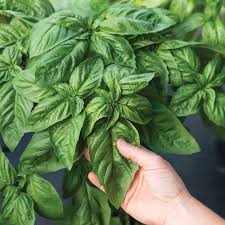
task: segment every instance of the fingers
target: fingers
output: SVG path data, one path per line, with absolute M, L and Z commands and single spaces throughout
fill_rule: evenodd
M 118 148 L 120 153 L 126 158 L 133 161 L 141 167 L 145 168 L 149 166 L 150 163 L 151 165 L 151 160 L 159 157 L 158 155 L 142 147 L 135 146 L 128 143 L 122 139 L 119 139 L 117 142 L 117 148 Z
M 93 184 L 98 188 L 104 192 L 105 192 L 104 188 L 99 182 L 97 177 L 94 172 L 90 172 L 88 175 L 88 177 L 91 183 Z

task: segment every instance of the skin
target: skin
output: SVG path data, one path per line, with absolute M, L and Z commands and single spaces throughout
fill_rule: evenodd
M 142 147 L 134 146 L 120 139 L 117 142 L 118 149 L 121 155 L 139 165 L 139 168 L 121 206 L 128 214 L 140 222 L 147 225 L 225 225 L 225 221 L 216 214 L 206 207 L 193 197 L 191 196 L 183 182 L 171 165 L 161 157 L 154 153 Z M 104 191 L 103 187 L 99 182 L 97 176 L 91 171 L 88 176 L 90 181 L 101 190 Z M 88 148 L 85 152 L 86 159 L 90 160 L 89 151 Z

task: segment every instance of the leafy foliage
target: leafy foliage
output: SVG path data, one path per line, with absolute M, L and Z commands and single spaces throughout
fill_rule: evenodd
M 35 221 L 35 212 L 42 216 L 56 221 L 57 225 L 65 224 L 94 225 L 130 225 L 130 217 L 116 215 L 112 210 L 112 206 L 119 208 L 138 168 L 135 164 L 122 157 L 116 146 L 116 142 L 120 137 L 135 145 L 143 145 L 157 152 L 171 154 L 189 155 L 200 151 L 200 146 L 183 124 L 184 119 L 189 116 L 198 113 L 224 138 L 225 134 L 225 94 L 223 89 L 225 81 L 225 68 L 224 64 L 225 48 L 224 33 L 225 35 L 224 5 L 222 0 L 215 1 L 207 0 L 198 1 L 188 0 L 125 0 L 121 1 L 105 0 L 71 0 L 66 2 L 57 0 L 11 0 L 0 0 L 0 133 L 10 151 L 14 151 L 24 134 L 32 131 L 33 137 L 22 153 L 18 167 L 12 166 L 4 153 L 0 149 L 0 190 L 3 194 L 3 202 L 0 217 L 0 224 L 19 225 L 33 225 Z M 63 209 L 63 202 L 53 185 L 41 176 L 47 173 L 55 172 L 62 169 L 66 172 L 63 181 L 63 198 L 71 198 L 71 204 Z M 91 169 L 95 172 L 106 192 L 105 194 L 93 187 L 87 179 L 87 174 Z M 83 158 L 85 146 L 90 149 L 90 164 Z

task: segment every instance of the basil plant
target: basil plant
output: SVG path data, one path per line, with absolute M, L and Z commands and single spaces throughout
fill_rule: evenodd
M 47 0 L 0 0 L 0 133 L 9 151 L 14 152 L 24 134 L 31 133 L 32 138 L 20 157 L 18 166 L 11 164 L 2 149 L 0 149 L 0 189 L 3 197 L 0 218 L 0 224 L 15 225 L 35 225 L 35 212 L 44 217 L 53 220 L 54 225 L 131 225 L 131 219 L 122 212 L 118 210 L 138 168 L 135 164 L 127 160 L 120 155 L 115 143 L 120 137 L 135 145 L 142 145 L 159 153 L 190 155 L 200 151 L 200 147 L 189 131 L 183 124 L 186 117 L 199 113 L 207 126 L 212 126 L 219 135 L 225 139 L 225 94 L 223 89 L 225 81 L 225 40 L 224 1 L 204 0 L 200 1 L 188 0 L 125 0 L 121 1 L 99 0 L 76 0 L 71 1 Z M 64 193 L 61 197 L 52 184 L 44 178 L 45 174 L 64 169 L 65 173 L 62 186 Z M 107 193 L 101 192 L 89 183 L 87 175 L 93 169 Z M 90 163 L 84 159 L 84 150 L 87 146 L 90 151 Z M 62 197 L 70 199 L 70 205 L 63 204 Z

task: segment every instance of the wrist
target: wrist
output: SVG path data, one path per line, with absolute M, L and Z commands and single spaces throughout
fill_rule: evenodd
M 191 209 L 195 203 L 196 199 L 186 190 L 185 190 L 175 199 L 174 199 L 170 206 L 168 210 L 167 216 L 163 225 L 178 225 L 183 224 L 185 217 L 186 219 L 187 213 L 190 211 L 187 209 Z

